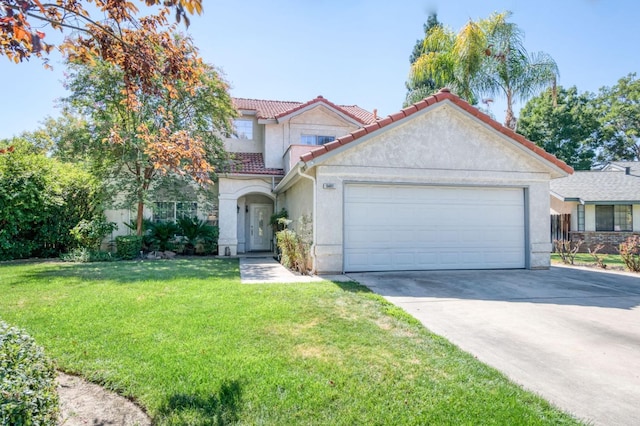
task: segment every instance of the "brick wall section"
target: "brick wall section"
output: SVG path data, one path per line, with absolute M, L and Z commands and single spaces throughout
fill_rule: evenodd
M 583 253 L 587 253 L 589 248 L 592 248 L 599 244 L 603 244 L 606 246 L 600 250 L 599 253 L 608 254 L 618 254 L 618 245 L 632 235 L 640 235 L 640 234 L 632 232 L 580 232 L 574 231 L 570 233 L 572 241 L 582 240 L 584 241 L 579 251 Z

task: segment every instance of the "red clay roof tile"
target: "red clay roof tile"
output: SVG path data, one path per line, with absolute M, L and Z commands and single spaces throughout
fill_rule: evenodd
M 276 119 L 290 114 L 316 103 L 322 103 L 341 112 L 359 123 L 363 125 L 369 124 L 376 121 L 372 113 L 355 105 L 337 105 L 320 96 L 307 102 L 279 101 L 241 98 L 231 98 L 236 109 L 243 110 L 256 111 L 256 115 L 258 119 Z
M 374 133 L 393 123 L 410 116 L 426 107 L 443 101 L 448 100 L 460 108 L 477 118 L 497 131 L 512 139 L 569 174 L 573 174 L 573 169 L 564 162 L 541 148 L 521 135 L 502 125 L 490 117 L 459 97 L 451 93 L 449 89 L 443 88 L 439 92 L 420 101 L 400 111 L 378 120 L 377 121 L 378 128 L 376 129 L 371 125 L 364 127 L 339 138 L 336 141 L 343 145 L 350 143 L 364 136 L 369 133 Z M 330 147 L 325 146 L 315 149 L 300 158 L 305 162 L 337 148 L 339 144 L 331 144 Z
M 232 159 L 227 166 L 221 171 L 231 174 L 246 174 L 267 175 L 284 176 L 284 169 L 266 168 L 265 167 L 264 161 L 262 153 L 248 153 L 234 152 L 236 153 L 231 153 Z

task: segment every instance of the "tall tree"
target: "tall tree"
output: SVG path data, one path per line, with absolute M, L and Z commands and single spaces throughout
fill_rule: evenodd
M 83 33 L 86 38 L 100 39 L 105 49 L 112 43 L 121 43 L 120 29 L 131 25 L 136 26 L 138 9 L 133 2 L 112 0 L 57 0 L 47 3 L 36 0 L 0 0 L 0 54 L 17 63 L 34 56 L 46 59 L 53 46 L 44 42 L 45 36 L 44 29 L 48 26 L 54 30 L 63 31 L 67 30 Z M 177 21 L 184 20 L 187 26 L 189 22 L 187 14 L 202 13 L 202 0 L 139 0 L 146 6 L 162 6 L 158 16 L 164 15 L 170 9 L 175 11 Z M 82 46 L 63 45 L 63 52 L 70 48 L 74 49 Z M 100 16 L 93 18 L 92 13 Z M 161 18 L 158 23 L 165 19 Z
M 425 53 L 411 66 L 410 81 L 419 81 L 427 76 L 432 76 L 437 85 L 441 87 L 446 85 L 472 104 L 484 95 L 491 96 L 500 95 L 506 97 L 507 105 L 505 125 L 513 129 L 517 126 L 512 107 L 515 101 L 523 101 L 546 87 L 554 86 L 558 75 L 557 65 L 549 55 L 541 52 L 529 55 L 524 48 L 522 31 L 513 23 L 507 22 L 511 12 L 493 13 L 489 18 L 477 21 L 470 20 L 456 35 L 449 30 L 431 31 L 425 39 Z
M 640 81 L 634 72 L 622 78 L 612 88 L 604 87 L 599 91 L 598 99 L 603 143 L 598 159 L 602 162 L 621 160 L 640 160 Z
M 434 80 L 425 75 L 421 80 L 415 81 L 410 79 L 405 83 L 407 90 L 406 98 L 404 104 L 406 106 L 416 102 L 430 95 L 439 89 L 436 85 Z M 425 45 L 424 40 L 432 29 L 436 27 L 442 27 L 442 24 L 438 20 L 437 13 L 433 12 L 428 17 L 427 22 L 423 24 L 424 35 L 422 39 L 417 39 L 409 59 L 411 66 L 415 63 L 417 59 L 425 53 Z
M 126 55 L 116 50 L 110 53 L 116 59 L 110 62 L 96 59 L 95 65 L 87 65 L 84 60 L 71 63 L 67 85 L 72 94 L 66 101 L 67 106 L 87 117 L 92 134 L 89 147 L 72 145 L 72 150 L 81 148 L 92 160 L 98 171 L 132 199 L 137 207 L 137 233 L 142 234 L 143 212 L 149 191 L 156 180 L 167 174 L 183 176 L 199 184 L 210 183 L 217 163 L 224 160 L 225 154 L 220 135 L 230 131 L 230 120 L 235 114 L 226 83 L 215 70 L 201 61 L 190 39 L 163 32 L 147 31 L 143 28 L 124 33 L 127 45 L 138 46 L 140 58 L 146 58 L 150 67 L 156 71 L 145 80 L 146 74 L 138 75 L 125 64 L 121 66 L 113 65 Z
M 544 149 L 564 161 L 577 170 L 590 170 L 594 164 L 595 148 L 598 144 L 599 128 L 598 114 L 595 105 L 595 96 L 589 93 L 579 94 L 575 86 L 567 89 L 558 86 L 555 99 L 551 88 L 528 101 L 521 111 L 518 127 L 518 132 Z
M 489 19 L 479 22 L 487 36 L 486 58 L 478 84 L 478 91 L 484 95 L 494 96 L 501 95 L 505 97 L 507 102 L 507 107 L 504 125 L 512 129 L 516 129 L 516 118 L 513 111 L 513 105 L 515 101 L 525 101 L 542 90 L 549 87 L 555 87 L 559 73 L 557 65 L 551 56 L 543 52 L 529 54 L 524 47 L 524 34 L 518 26 L 505 20 L 512 14 L 507 13 L 493 14 Z M 555 90 L 551 93 L 555 97 Z

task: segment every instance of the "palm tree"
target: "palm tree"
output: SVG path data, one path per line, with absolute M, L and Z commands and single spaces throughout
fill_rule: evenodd
M 432 28 L 424 39 L 424 53 L 411 67 L 410 80 L 420 80 L 428 76 L 435 82 L 437 87 L 446 86 L 473 105 L 483 96 L 506 96 L 507 104 L 505 126 L 515 129 L 516 121 L 513 112 L 513 102 L 524 101 L 548 86 L 555 87 L 558 71 L 557 65 L 548 54 L 541 52 L 530 55 L 526 51 L 523 44 L 524 35 L 517 25 L 506 21 L 511 12 L 493 13 L 489 18 L 475 22 L 470 20 L 457 34 L 441 26 Z
M 507 102 L 507 107 L 504 125 L 514 130 L 516 126 L 516 120 L 513 110 L 513 102 L 518 101 L 524 102 L 544 89 L 552 87 L 554 95 L 557 80 L 559 73 L 557 65 L 551 56 L 543 52 L 539 52 L 531 54 L 527 53 L 523 43 L 524 35 L 517 25 L 505 21 L 511 14 L 504 13 L 493 15 L 486 20 L 479 22 L 487 36 L 488 44 L 485 51 L 485 59 L 476 90 L 483 95 L 494 96 L 501 95 L 505 97 Z

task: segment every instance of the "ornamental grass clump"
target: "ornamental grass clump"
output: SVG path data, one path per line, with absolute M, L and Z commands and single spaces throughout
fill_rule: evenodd
M 56 425 L 59 413 L 59 400 L 55 380 L 56 374 L 54 363 L 46 357 L 42 348 L 35 343 L 34 339 L 22 331 L 5 323 L 0 320 L 0 425 Z

